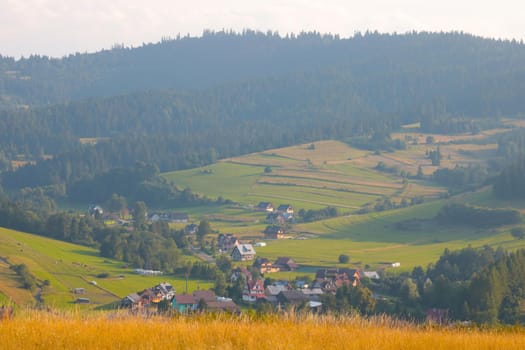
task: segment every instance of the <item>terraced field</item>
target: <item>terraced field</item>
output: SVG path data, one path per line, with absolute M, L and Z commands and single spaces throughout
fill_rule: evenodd
M 338 141 L 321 141 L 315 143 L 273 150 L 224 160 L 216 164 L 202 168 L 164 174 L 167 178 L 182 187 L 188 187 L 195 191 L 211 197 L 222 197 L 247 205 L 256 204 L 260 201 L 270 201 L 278 203 L 288 203 L 297 208 L 316 209 L 328 206 L 334 206 L 346 211 L 352 211 L 384 197 L 403 198 L 409 199 L 418 196 L 436 197 L 446 190 L 413 180 L 409 185 L 398 175 L 379 172 L 375 168 L 378 162 L 382 161 L 389 165 L 398 165 L 409 167 L 415 175 L 420 160 L 416 158 L 412 160 L 402 154 L 375 155 L 370 152 L 356 149 Z

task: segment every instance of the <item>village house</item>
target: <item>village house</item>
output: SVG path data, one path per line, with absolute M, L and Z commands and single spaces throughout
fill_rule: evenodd
M 292 206 L 288 204 L 281 204 L 277 209 L 277 211 L 281 213 L 294 214 L 294 210 Z
M 175 290 L 171 284 L 166 282 L 163 282 L 155 286 L 144 290 L 142 292 L 130 294 L 121 300 L 120 306 L 124 308 L 129 308 L 133 309 L 140 308 L 147 306 L 151 304 L 157 304 L 164 300 L 171 300 L 175 294 Z
M 261 274 L 278 272 L 280 271 L 279 267 L 275 266 L 269 259 L 265 258 L 256 258 L 253 264 L 253 267 L 257 268 L 260 272 Z
M 273 265 L 278 268 L 279 268 L 280 271 L 295 271 L 299 266 L 289 257 L 279 257 L 274 263 Z
M 326 269 L 327 268 L 317 270 L 314 285 L 314 287 L 322 289 L 325 293 L 335 293 L 337 289 L 345 285 L 351 285 L 355 287 L 359 284 L 360 278 L 361 277 L 358 271 L 354 269 L 340 268 L 334 268 Z
M 141 302 L 141 298 L 138 293 L 133 293 L 126 296 L 126 297 L 121 300 L 120 305 L 121 308 L 130 308 L 132 309 L 139 308 L 142 306 Z
M 175 295 L 172 300 L 171 307 L 181 313 L 186 313 L 199 311 L 216 312 L 222 312 L 239 313 L 240 310 L 236 304 L 230 299 L 216 296 L 214 292 L 210 290 L 199 290 L 190 295 L 191 294 L 185 294 Z
M 268 202 L 260 202 L 257 207 L 257 210 L 261 211 L 270 212 L 270 213 L 274 211 L 274 208 L 272 203 Z
M 302 293 L 306 296 L 307 296 L 310 301 L 320 301 L 321 297 L 324 293 L 322 289 L 320 288 L 314 288 L 312 289 L 305 288 L 298 290 Z
M 270 226 L 267 226 L 264 232 L 265 238 L 268 239 L 280 239 L 284 238 L 284 229 L 283 229 L 279 226 L 274 225 Z
M 189 215 L 186 213 L 178 213 L 174 212 L 170 213 L 162 213 L 158 212 L 156 213 L 152 213 L 148 216 L 148 220 L 152 222 L 157 222 L 161 221 L 164 222 L 181 223 L 185 223 L 189 221 Z
M 99 205 L 95 205 L 91 204 L 90 206 L 89 204 L 88 211 L 89 215 L 93 217 L 100 218 L 102 217 L 104 213 L 103 209 Z
M 187 235 L 193 235 L 197 233 L 198 231 L 198 225 L 194 223 L 186 225 L 184 229 L 184 233 Z
M 245 283 L 242 295 L 242 300 L 246 302 L 251 302 L 249 303 L 255 302 L 260 299 L 265 298 L 265 292 L 263 279 L 259 278 L 256 280 L 246 280 Z
M 175 295 L 171 303 L 171 307 L 177 311 L 181 313 L 187 313 L 191 311 L 193 311 L 197 308 L 197 304 L 193 295 L 187 294 L 178 294 L 180 295 Z
M 240 309 L 231 299 L 225 300 L 221 300 L 219 299 L 215 301 L 206 302 L 205 308 L 206 307 L 206 312 L 225 312 L 234 314 L 238 314 L 240 313 Z
M 212 301 L 216 300 L 216 296 L 214 292 L 211 290 L 196 290 L 198 291 L 194 291 L 193 294 L 194 298 L 198 301 L 202 300 L 206 302 Z
M 253 260 L 255 257 L 256 253 L 252 245 L 250 244 L 237 244 L 233 249 L 231 256 L 233 261 L 246 261 Z
M 278 303 L 277 296 L 280 292 L 289 290 L 289 286 L 284 284 L 280 284 L 276 285 L 272 284 L 267 286 L 266 286 L 265 290 L 266 300 L 271 303 L 275 305 L 279 304 Z
M 189 220 L 189 215 L 186 213 L 178 213 L 174 212 L 169 214 L 169 221 L 175 223 L 187 223 Z
M 237 245 L 239 244 L 239 240 L 234 236 L 231 234 L 219 234 L 217 242 L 217 245 L 220 252 L 224 253 L 229 251 Z
M 171 300 L 175 294 L 175 290 L 171 284 L 166 282 L 162 282 L 159 284 L 152 288 L 162 299 L 163 300 Z
M 285 291 L 281 291 L 277 296 L 277 301 L 280 305 L 289 306 L 287 305 L 298 306 L 308 303 L 310 301 L 308 297 L 300 291 L 296 290 L 287 290 Z

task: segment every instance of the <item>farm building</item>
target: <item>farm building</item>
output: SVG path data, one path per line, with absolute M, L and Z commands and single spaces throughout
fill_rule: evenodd
M 233 249 L 231 256 L 234 261 L 244 261 L 253 260 L 255 257 L 256 252 L 251 244 L 237 244 Z
M 260 211 L 273 212 L 274 210 L 273 204 L 269 202 L 260 202 L 257 207 L 258 210 Z
M 284 238 L 284 228 L 283 230 L 280 226 L 274 225 L 270 225 L 272 226 L 267 226 L 264 232 L 265 238 L 268 239 L 280 239 Z

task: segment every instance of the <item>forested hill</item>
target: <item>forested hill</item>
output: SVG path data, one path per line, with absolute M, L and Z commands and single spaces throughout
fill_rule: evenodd
M 11 188 L 73 182 L 116 167 L 131 166 L 137 161 L 156 164 L 162 171 L 200 166 L 224 157 L 322 139 L 344 139 L 350 136 L 389 131 L 404 123 L 421 121 L 423 128 L 442 127 L 452 119 L 492 118 L 525 115 L 525 45 L 513 42 L 489 40 L 457 33 L 390 35 L 368 34 L 346 39 L 310 34 L 289 38 L 248 32 L 242 35 L 219 33 L 206 35 L 201 38 L 183 38 L 132 49 L 120 48 L 95 54 L 75 55 L 60 59 L 33 57 L 16 61 L 1 57 L 0 89 L 4 107 L 19 103 L 31 106 L 0 110 L 0 170 L 7 170 L 12 159 L 39 160 L 37 164 L 2 174 L 4 187 Z M 79 138 L 101 138 L 95 146 L 80 145 Z M 41 105 L 54 101 L 65 101 L 59 104 Z M 69 100 L 102 94 L 81 100 Z
M 329 68 L 341 70 L 361 81 L 370 81 L 371 85 L 362 87 L 375 93 L 379 86 L 375 82 L 379 79 L 384 82 L 397 81 L 400 86 L 417 78 L 426 88 L 447 89 L 465 94 L 464 89 L 474 89 L 467 97 L 475 98 L 486 85 L 501 88 L 524 80 L 525 46 L 518 43 L 483 39 L 459 33 L 416 33 L 404 35 L 358 34 L 348 40 L 312 32 L 290 37 L 246 31 L 242 34 L 205 32 L 201 38 L 184 37 L 133 48 L 120 47 L 91 54 L 75 54 L 59 59 L 37 56 L 17 60 L 7 57 L 0 57 L 0 107 L 11 107 L 19 104 L 39 105 L 97 96 L 112 96 L 155 89 L 200 89 L 223 85 L 225 83 L 251 80 L 270 76 L 274 77 Z

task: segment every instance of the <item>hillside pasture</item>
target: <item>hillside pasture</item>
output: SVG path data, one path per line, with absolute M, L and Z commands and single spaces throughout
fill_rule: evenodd
M 166 178 L 174 182 L 180 187 L 189 187 L 194 191 L 213 198 L 221 197 L 248 205 L 255 205 L 261 201 L 272 201 L 276 205 L 283 203 L 291 204 L 297 209 L 318 209 L 328 206 L 334 206 L 346 211 L 358 208 L 373 202 L 379 198 L 392 195 L 401 190 L 403 186 L 400 178 L 393 175 L 381 173 L 373 169 L 373 166 L 359 166 L 353 163 L 352 159 L 366 158 L 370 152 L 356 149 L 337 141 L 321 141 L 313 144 L 307 144 L 268 151 L 224 160 L 204 168 L 166 173 Z M 271 172 L 264 171 L 271 167 Z
M 350 266 L 361 267 L 368 265 L 372 268 L 381 268 L 392 262 L 400 262 L 402 267 L 394 270 L 409 271 L 415 266 L 425 266 L 436 261 L 446 248 L 452 250 L 464 248 L 469 245 L 476 247 L 487 245 L 494 248 L 501 247 L 512 250 L 525 247 L 525 240 L 514 239 L 510 234 L 510 227 L 503 227 L 496 229 L 484 229 L 469 227 L 448 227 L 438 226 L 432 219 L 446 201 L 440 200 L 407 208 L 363 215 L 353 215 L 306 224 L 296 225 L 293 231 L 314 234 L 315 238 L 302 240 L 288 239 L 267 241 L 267 246 L 258 248 L 257 255 L 274 259 L 281 256 L 291 256 L 299 264 L 312 267 L 338 266 L 338 255 L 343 254 L 350 255 Z
M 84 308 L 97 308 L 118 301 L 128 294 L 146 289 L 164 281 L 171 283 L 177 291 L 184 291 L 186 281 L 182 278 L 169 275 L 157 276 L 142 276 L 135 274 L 133 270 L 124 263 L 119 261 L 100 257 L 95 249 L 54 240 L 21 232 L 0 228 L 0 256 L 4 259 L 0 263 L 0 292 L 12 299 L 17 305 L 31 305 L 35 303 L 35 292 L 30 292 L 21 288 L 16 276 L 8 269 L 8 264 L 26 264 L 31 272 L 41 283 L 45 280 L 49 281 L 49 286 L 44 286 L 41 295 L 44 305 L 61 308 L 67 308 L 75 306 L 74 302 L 77 297 L 88 297 L 92 303 L 80 306 Z M 190 291 L 198 288 L 205 289 L 211 286 L 209 282 L 197 280 L 189 280 L 189 287 Z M 85 288 L 87 294 L 81 295 L 76 295 L 71 291 L 75 288 Z M 110 277 L 104 278 L 96 277 L 102 273 L 108 273 Z

